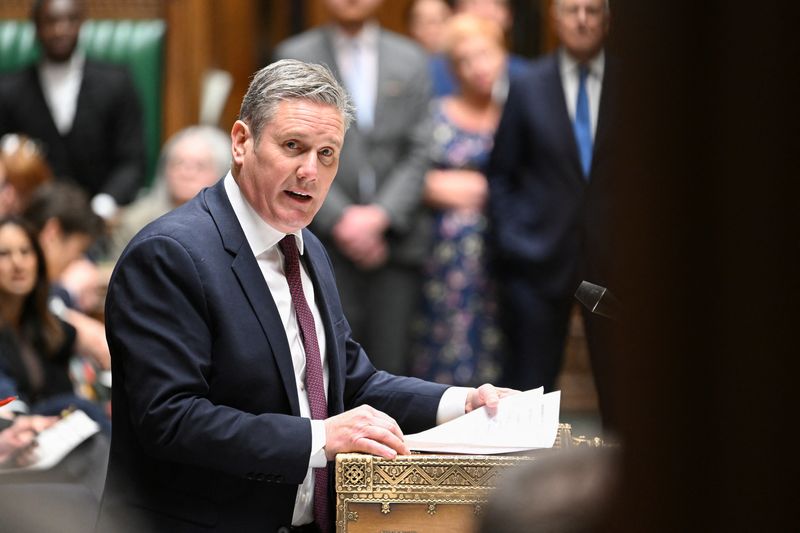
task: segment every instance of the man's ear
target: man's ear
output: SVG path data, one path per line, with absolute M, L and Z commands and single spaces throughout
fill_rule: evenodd
M 243 164 L 245 155 L 247 151 L 252 149 L 252 135 L 249 126 L 241 120 L 236 120 L 231 130 L 232 156 L 235 165 L 240 166 Z

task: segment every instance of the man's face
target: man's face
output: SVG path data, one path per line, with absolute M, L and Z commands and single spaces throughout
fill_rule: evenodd
M 609 28 L 610 18 L 605 8 L 605 0 L 556 0 L 552 11 L 556 32 L 561 42 L 567 51 L 579 61 L 587 61 L 596 55 L 602 48 Z
M 341 113 L 333 106 L 298 99 L 281 102 L 272 120 L 264 126 L 257 145 L 248 125 L 241 121 L 235 123 L 232 130 L 232 149 L 236 180 L 244 197 L 263 220 L 282 232 L 290 233 L 307 226 L 321 207 L 336 174 L 345 132 Z
M 36 22 L 37 36 L 42 46 L 45 56 L 50 60 L 56 62 L 63 62 L 69 60 L 76 48 L 83 18 L 82 5 L 76 0 L 46 0 L 43 4 Z
M 373 16 L 382 2 L 382 0 L 324 0 L 324 3 L 334 20 L 342 24 L 360 24 L 366 21 Z
M 165 170 L 165 178 L 171 199 L 177 205 L 183 204 L 194 196 L 203 188 L 214 184 L 219 178 L 218 169 L 207 142 L 196 136 L 189 136 L 180 140 L 173 146 L 166 163 Z

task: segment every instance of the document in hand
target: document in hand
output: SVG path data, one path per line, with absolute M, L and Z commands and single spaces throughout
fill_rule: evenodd
M 0 468 L 0 474 L 5 473 L 18 472 L 24 470 L 45 470 L 54 466 L 80 444 L 100 430 L 99 425 L 79 409 L 58 420 L 55 424 L 38 434 L 36 438 L 37 446 L 35 450 L 37 458 L 33 463 L 25 467 L 5 468 Z
M 405 442 L 411 451 L 422 451 L 438 453 L 477 454 L 498 454 L 542 448 L 550 448 L 554 445 L 558 430 L 559 420 L 560 390 L 544 394 L 542 387 L 505 397 L 500 400 L 497 413 L 493 418 L 488 415 L 485 408 L 478 409 L 446 423 L 423 432 L 405 436 Z

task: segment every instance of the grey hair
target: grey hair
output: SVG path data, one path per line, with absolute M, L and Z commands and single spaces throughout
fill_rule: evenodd
M 242 102 L 238 118 L 248 124 L 257 143 L 264 126 L 274 118 L 278 105 L 284 101 L 298 99 L 334 106 L 341 114 L 346 132 L 354 118 L 354 108 L 346 91 L 327 67 L 319 64 L 313 64 L 291 59 L 283 59 L 266 66 L 255 73 Z
M 226 174 L 231 165 L 231 139 L 229 134 L 216 127 L 208 125 L 195 125 L 183 129 L 172 135 L 166 142 L 162 148 L 156 171 L 156 180 L 163 181 L 167 163 L 176 145 L 188 138 L 197 138 L 205 144 L 214 164 L 217 175 L 222 176 Z

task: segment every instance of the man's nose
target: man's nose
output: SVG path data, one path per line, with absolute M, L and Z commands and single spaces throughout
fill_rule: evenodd
M 297 173 L 298 178 L 309 179 L 315 179 L 317 175 L 318 165 L 318 160 L 316 152 L 309 151 L 303 159 Z
M 584 25 L 586 24 L 587 20 L 587 11 L 585 7 L 582 6 L 578 8 L 577 15 L 579 24 Z

